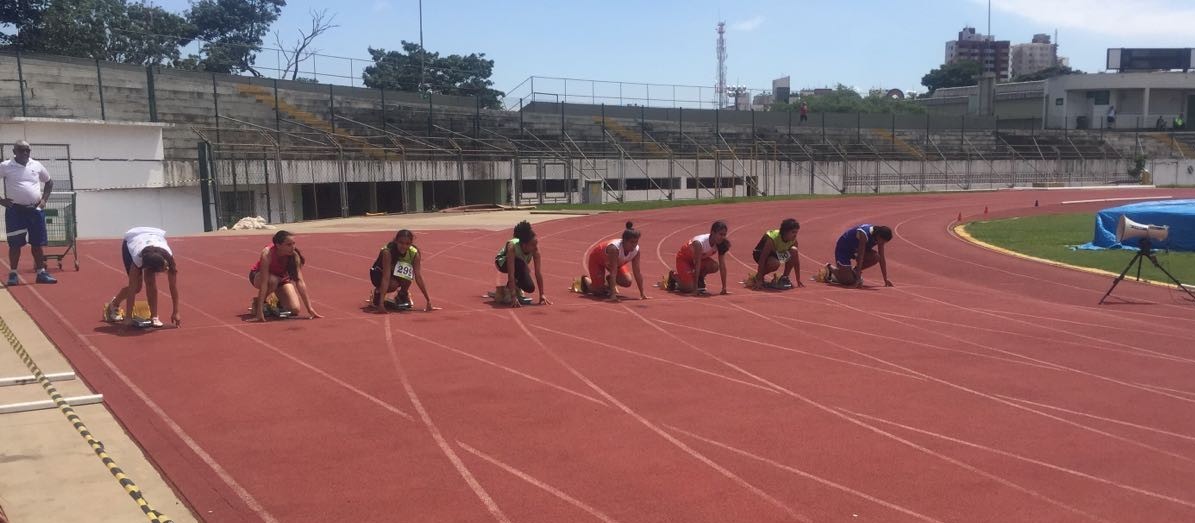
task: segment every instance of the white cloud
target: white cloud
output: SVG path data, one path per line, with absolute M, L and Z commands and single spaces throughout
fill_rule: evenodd
M 765 19 L 760 14 L 749 19 L 732 23 L 729 28 L 734 31 L 738 31 L 749 32 L 754 30 L 761 26 Z
M 377 13 L 385 12 L 390 10 L 392 6 L 390 0 L 374 0 L 372 7 L 372 12 Z
M 1161 0 L 991 0 L 992 9 L 1017 15 L 1038 25 L 1043 30 L 1057 28 L 1077 29 L 1093 33 L 1121 37 L 1158 37 L 1178 28 L 1195 27 L 1195 9 L 1190 3 Z M 972 0 L 976 4 L 987 6 L 987 0 Z

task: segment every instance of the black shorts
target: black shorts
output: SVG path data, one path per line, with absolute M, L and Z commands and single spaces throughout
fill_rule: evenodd
M 754 261 L 758 263 L 760 260 L 761 249 L 754 249 L 752 256 Z M 779 260 L 776 252 L 772 251 L 769 255 L 769 259 Z
M 122 241 L 121 246 L 121 252 L 123 263 L 125 270 L 126 275 L 129 272 L 133 265 L 133 260 L 131 255 L 129 251 L 127 242 Z

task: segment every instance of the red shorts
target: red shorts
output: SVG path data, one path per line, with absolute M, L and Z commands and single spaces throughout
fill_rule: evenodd
M 587 264 L 588 272 L 591 282 L 590 289 L 604 289 L 606 285 L 606 254 L 604 250 L 605 246 L 604 242 L 590 250 L 587 256 Z M 620 275 L 629 280 L 631 276 L 630 269 L 627 264 L 623 264 L 616 269 Z
M 690 288 L 695 287 L 694 273 L 695 267 L 689 247 L 685 246 L 676 254 L 676 277 L 679 285 Z

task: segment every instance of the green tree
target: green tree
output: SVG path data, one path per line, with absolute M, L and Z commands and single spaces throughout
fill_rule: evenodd
M 957 87 L 977 85 L 977 76 L 983 72 L 983 66 L 977 62 L 964 60 L 951 64 L 947 64 L 937 69 L 933 69 L 922 78 L 921 83 L 927 88 L 930 93 L 940 88 L 949 87 Z
M 925 113 L 924 107 L 910 100 L 889 98 L 882 94 L 876 95 L 863 96 L 852 88 L 839 84 L 831 93 L 801 98 L 789 104 L 779 104 L 773 109 L 797 111 L 802 101 L 808 104 L 810 112 L 819 113 L 881 113 L 885 114 L 898 113 Z
M 0 0 L 0 45 L 15 45 L 19 43 L 18 35 L 38 26 L 42 15 L 47 7 L 49 0 Z
M 1031 73 L 1016 76 L 1011 80 L 1015 82 L 1038 81 L 1054 77 L 1073 74 L 1086 74 L 1080 70 L 1073 69 L 1068 66 L 1059 65 L 1051 67 Z
M 490 79 L 495 61 L 486 59 L 484 53 L 474 53 L 466 56 L 458 55 L 441 56 L 422 48 L 416 43 L 402 41 L 402 51 L 368 48 L 374 64 L 366 67 L 362 75 L 364 83 L 367 87 L 450 95 L 477 97 L 484 108 L 500 108 L 502 92 L 492 88 L 493 83 Z
M 180 46 L 188 44 L 193 31 L 182 17 L 155 6 L 143 3 L 127 3 L 123 0 L 78 0 L 49 2 L 44 5 L 28 3 L 29 8 L 22 11 L 22 19 L 18 34 L 9 35 L 7 42 L 25 50 L 127 63 L 148 64 L 170 63 L 178 59 Z M 6 7 L 0 8 L 0 16 L 7 16 L 18 11 Z M 182 35 L 174 37 L 160 35 Z
M 228 73 L 248 72 L 260 76 L 253 66 L 256 54 L 261 48 L 263 38 L 269 28 L 277 19 L 286 4 L 286 0 L 196 0 L 186 14 L 187 21 L 195 28 L 195 37 L 204 42 L 199 56 L 192 55 L 178 63 L 182 66 L 192 66 L 206 71 Z

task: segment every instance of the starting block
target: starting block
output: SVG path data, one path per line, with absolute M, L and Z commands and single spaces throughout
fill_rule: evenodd
M 408 300 L 400 303 L 394 299 L 387 299 L 382 303 L 387 310 L 398 311 L 404 311 L 411 310 L 413 306 L 412 302 Z M 374 295 L 371 293 L 369 297 L 365 301 L 368 306 L 373 307 L 374 305 Z
M 787 290 L 793 288 L 792 282 L 782 282 L 780 275 L 775 275 L 770 281 L 764 282 L 763 286 L 767 288 L 778 290 Z M 746 287 L 751 287 L 753 284 L 756 277 L 756 272 L 749 272 L 743 281 L 739 282 Z
M 831 271 L 829 265 L 824 265 L 819 268 L 817 273 L 813 276 L 813 280 L 820 283 L 831 283 Z
M 265 300 L 265 305 L 263 309 L 263 317 L 275 317 L 281 319 L 291 318 L 294 314 L 290 311 L 281 310 L 279 307 L 279 301 L 275 293 L 270 293 Z M 248 311 L 251 314 L 255 313 L 256 303 L 256 296 L 251 299 Z
M 512 297 L 507 287 L 505 286 L 496 286 L 494 291 L 486 293 L 485 297 L 491 298 L 496 302 L 502 304 L 512 304 Z M 532 303 L 532 299 L 524 295 L 520 291 L 516 291 L 514 297 L 518 299 L 519 303 L 523 305 L 529 305 Z
M 127 316 L 122 308 L 117 310 L 117 316 L 129 318 L 133 327 L 140 329 L 147 329 L 161 326 L 161 324 L 155 325 L 152 318 L 152 314 L 147 301 L 136 301 L 131 315 Z

